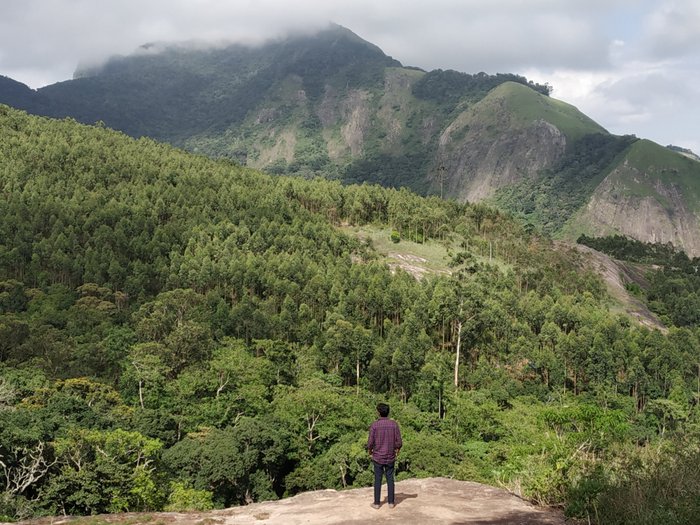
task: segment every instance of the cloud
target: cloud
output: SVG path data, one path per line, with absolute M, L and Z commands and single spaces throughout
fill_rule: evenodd
M 127 54 L 145 42 L 187 40 L 191 39 L 256 43 L 288 31 L 320 27 L 330 21 L 345 25 L 405 63 L 426 68 L 447 67 L 469 71 L 507 71 L 536 64 L 547 66 L 568 65 L 585 69 L 607 64 L 607 41 L 598 28 L 600 16 L 612 5 L 623 4 L 628 0 L 590 1 L 585 9 L 555 0 L 497 0 L 489 2 L 473 0 L 434 0 L 430 2 L 411 0 L 363 0 L 332 2 L 317 0 L 240 0 L 233 2 L 217 0 L 128 0 L 95 2 L 91 0 L 6 0 L 3 4 L 3 16 L 0 20 L 0 50 L 19 49 L 14 53 L 0 53 L 0 72 L 28 70 L 30 64 L 37 70 L 65 73 L 68 64 L 96 60 L 115 54 Z
M 646 21 L 645 30 L 649 49 L 653 56 L 660 58 L 682 57 L 691 54 L 697 56 L 700 52 L 700 3 L 695 0 L 679 0 L 664 3 L 651 13 Z
M 685 137 L 683 145 L 695 143 L 698 133 L 688 122 L 700 120 L 697 89 L 700 58 L 700 2 L 696 0 L 588 0 L 584 2 L 555 0 L 302 0 L 72 0 L 3 0 L 0 21 L 0 73 L 37 87 L 71 77 L 78 64 L 98 61 L 115 54 L 128 54 L 147 42 L 200 40 L 257 43 L 291 31 L 316 30 L 331 21 L 344 25 L 403 63 L 429 69 L 442 68 L 470 72 L 515 72 L 554 86 L 554 95 L 574 104 L 615 133 L 635 133 L 661 141 L 666 137 Z

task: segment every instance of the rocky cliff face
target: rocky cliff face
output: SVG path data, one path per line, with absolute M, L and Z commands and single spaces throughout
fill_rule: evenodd
M 543 120 L 537 120 L 523 127 L 512 127 L 507 120 L 496 125 L 488 124 L 484 125 L 474 114 L 467 116 L 463 125 L 459 118 L 440 136 L 440 148 L 437 155 L 437 163 L 446 169 L 446 195 L 456 196 L 460 201 L 477 202 L 492 196 L 499 188 L 536 176 L 539 171 L 549 167 L 562 157 L 566 147 L 566 138 L 561 131 L 551 124 Z M 452 138 L 466 128 L 464 137 L 456 140 Z M 490 135 L 490 140 L 483 139 Z
M 563 232 L 564 236 L 574 239 L 580 233 L 599 235 L 621 234 L 643 242 L 671 244 L 692 256 L 700 256 L 700 162 L 670 151 L 649 141 L 641 140 L 630 146 L 616 165 L 595 189 L 585 205 L 570 219 Z
M 644 242 L 657 243 L 670 243 L 692 256 L 700 256 L 700 217 L 690 209 L 681 189 L 677 184 L 656 180 L 647 173 L 641 172 L 628 164 L 624 164 L 613 171 L 599 186 L 576 221 L 586 225 L 587 229 L 598 234 L 621 234 Z M 640 192 L 630 185 L 642 182 L 655 190 L 652 192 Z

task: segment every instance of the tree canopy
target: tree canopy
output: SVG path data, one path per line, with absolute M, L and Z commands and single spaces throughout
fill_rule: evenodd
M 388 399 L 405 435 L 406 447 L 398 465 L 399 477 L 441 475 L 505 485 L 536 501 L 566 505 L 571 514 L 609 522 L 601 504 L 619 499 L 621 489 L 689 464 L 697 446 L 700 345 L 695 325 L 671 326 L 667 334 L 647 329 L 612 311 L 601 281 L 582 267 L 575 252 L 564 250 L 493 209 L 416 196 L 410 191 L 263 175 L 227 161 L 214 161 L 145 139 L 135 140 L 101 127 L 36 118 L 0 105 L 0 515 L 5 521 L 46 514 L 209 508 L 276 498 L 315 488 L 364 486 L 372 482 L 368 457 L 363 448 L 376 401 Z M 400 243 L 442 244 L 450 250 L 450 271 L 419 278 L 381 263 L 372 244 L 346 232 L 351 224 L 395 231 Z M 697 483 L 675 499 L 650 501 L 656 516 L 697 503 Z

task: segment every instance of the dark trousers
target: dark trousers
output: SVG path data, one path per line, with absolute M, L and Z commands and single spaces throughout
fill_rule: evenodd
M 382 479 L 384 475 L 386 476 L 388 493 L 388 503 L 393 504 L 394 502 L 394 471 L 395 463 L 393 462 L 389 464 L 380 464 L 373 461 L 374 469 L 374 504 L 380 504 L 381 496 L 381 489 Z

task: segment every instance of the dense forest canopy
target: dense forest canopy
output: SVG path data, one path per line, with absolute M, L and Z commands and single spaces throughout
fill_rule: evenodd
M 317 488 L 369 485 L 369 459 L 363 447 L 377 400 L 389 401 L 406 443 L 398 464 L 399 477 L 440 475 L 504 485 L 537 502 L 565 505 L 568 513 L 603 523 L 685 523 L 697 513 L 700 345 L 696 326 L 671 327 L 666 335 L 639 326 L 627 316 L 613 313 L 600 278 L 583 270 L 575 251 L 562 250 L 490 207 L 450 202 L 370 185 L 341 186 L 338 182 L 267 176 L 226 161 L 214 161 L 145 139 L 135 140 L 102 127 L 36 118 L 0 105 L 0 520 L 48 514 L 91 514 L 120 511 L 205 509 L 269 499 Z M 451 272 L 420 279 L 385 266 L 371 243 L 346 232 L 357 225 L 386 229 L 400 243 L 441 243 L 449 248 Z M 647 521 L 623 520 L 643 504 Z M 648 489 L 661 483 L 667 488 L 662 494 Z M 673 484 L 682 471 L 686 485 Z

